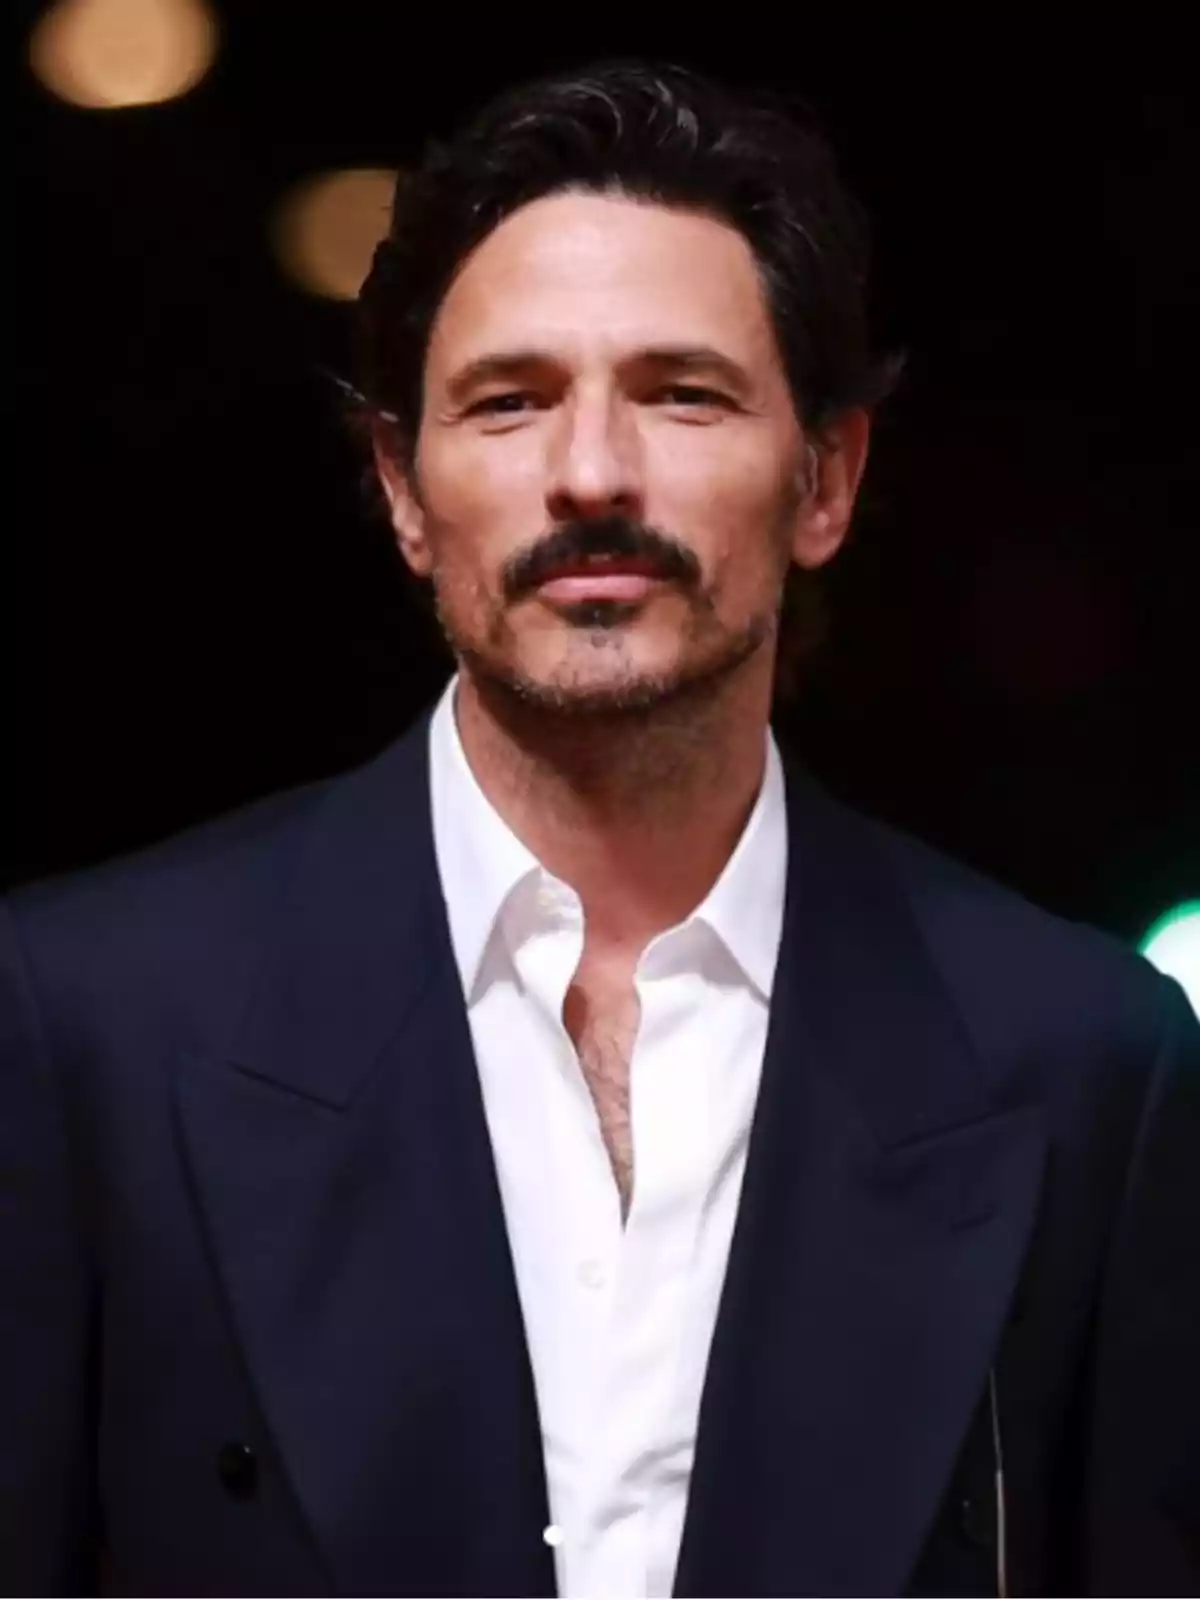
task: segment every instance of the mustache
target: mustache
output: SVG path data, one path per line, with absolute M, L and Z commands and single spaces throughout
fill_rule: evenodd
M 511 602 L 532 593 L 561 566 L 596 556 L 636 558 L 651 564 L 660 577 L 683 584 L 697 585 L 701 576 L 700 563 L 692 551 L 657 529 L 618 512 L 601 517 L 567 520 L 535 544 L 513 556 L 505 566 L 501 580 L 507 601 Z

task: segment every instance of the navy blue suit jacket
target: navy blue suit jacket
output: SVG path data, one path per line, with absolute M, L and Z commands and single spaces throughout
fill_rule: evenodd
M 359 770 L 260 803 L 123 861 L 20 890 L 0 909 L 0 1589 L 7 1593 L 553 1595 L 554 1580 L 536 1399 L 468 1027 L 433 858 L 424 718 Z M 1103 935 L 1052 917 L 915 841 L 840 805 L 788 757 L 789 867 L 782 948 L 744 1188 L 705 1384 L 675 1593 L 754 1596 L 995 1593 L 996 1537 L 988 1374 L 994 1369 L 1006 1476 L 1008 1581 L 1012 1594 L 1184 1594 L 1200 1587 L 1200 1030 L 1178 987 Z

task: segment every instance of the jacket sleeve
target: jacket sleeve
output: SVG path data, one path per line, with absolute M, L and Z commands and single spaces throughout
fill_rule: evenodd
M 0 1594 L 75 1595 L 95 1592 L 93 1363 L 94 1285 L 62 1108 L 30 978 L 20 951 L 9 906 L 0 901 Z
M 1084 1592 L 1099 1595 L 1200 1595 L 1200 1024 L 1176 984 L 1165 983 L 1164 1019 L 1107 1274 L 1098 1332 L 1089 1463 Z

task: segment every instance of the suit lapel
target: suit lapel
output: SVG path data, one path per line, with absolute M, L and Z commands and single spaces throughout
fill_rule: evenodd
M 675 1593 L 680 1595 L 883 1594 L 903 1592 L 933 1520 L 993 1360 L 1032 1224 L 1043 1163 L 1043 1130 L 1036 1110 L 1005 1108 L 971 1048 L 871 826 L 843 811 L 791 765 L 789 769 L 789 874 L 784 926 L 765 1061 L 739 1213 L 706 1379 Z
M 217 1056 L 183 1061 L 177 1082 L 181 1131 L 220 1278 L 273 1442 L 338 1591 L 553 1595 L 553 1560 L 541 1537 L 549 1516 L 535 1393 L 470 1036 L 438 883 L 430 820 L 425 717 L 374 762 L 325 790 L 302 834 L 286 892 L 263 936 L 268 952 L 238 1033 Z M 1043 1132 L 1035 1112 L 1005 1107 L 966 1037 L 870 825 L 842 810 L 789 762 L 789 871 L 784 926 L 768 1042 L 735 1235 L 708 1367 L 675 1592 L 682 1595 L 900 1592 L 912 1571 L 988 1373 L 1030 1230 L 1042 1168 Z
M 273 945 L 237 1036 L 219 1059 L 185 1061 L 176 1083 L 185 1144 L 228 1304 L 274 1443 L 338 1592 L 554 1594 L 553 1559 L 541 1536 L 549 1518 L 534 1388 L 465 1010 L 436 876 L 426 766 L 427 717 L 375 762 L 325 791 L 267 938 Z

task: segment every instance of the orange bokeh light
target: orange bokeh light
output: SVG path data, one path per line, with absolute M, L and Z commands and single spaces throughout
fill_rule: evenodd
M 204 0 L 59 0 L 38 22 L 29 41 L 29 58 L 32 71 L 53 94 L 72 105 L 88 109 L 110 109 L 159 103 L 182 95 L 204 77 L 216 54 L 217 26 Z

